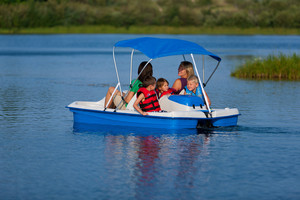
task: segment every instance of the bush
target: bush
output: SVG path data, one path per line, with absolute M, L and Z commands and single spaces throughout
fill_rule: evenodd
M 258 1 L 248 0 L 243 1 L 237 0 L 214 1 L 210 0 L 156 0 L 158 1 L 148 0 L 141 1 L 137 0 L 85 0 L 0 0 L 0 28 L 17 29 L 21 28 L 81 25 L 109 25 L 129 27 L 133 25 L 151 25 L 184 26 L 203 26 L 210 27 L 221 26 L 245 28 L 256 27 L 265 27 L 300 28 L 300 2 L 297 0 L 288 0 L 284 1 L 280 0 L 262 0 Z

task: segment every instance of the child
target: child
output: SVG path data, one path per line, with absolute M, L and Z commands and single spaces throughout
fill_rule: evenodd
M 203 99 L 203 103 L 204 101 L 204 96 L 202 92 L 200 87 L 199 86 L 199 81 L 197 76 L 193 75 L 192 75 L 188 77 L 187 82 L 187 86 L 185 86 L 185 90 L 184 94 L 187 95 L 199 96 L 200 97 Z M 210 100 L 208 96 L 205 91 L 204 91 L 206 95 L 209 105 L 211 104 Z
M 159 99 L 165 95 L 167 94 L 171 94 L 175 92 L 176 90 L 172 88 L 169 88 L 169 83 L 166 79 L 162 78 L 159 78 L 156 83 L 156 90 L 155 90 L 158 97 L 158 99 Z
M 133 105 L 133 106 L 140 114 L 144 115 L 148 115 L 147 111 L 148 112 L 159 111 L 161 110 L 158 102 L 157 97 L 155 92 L 156 80 L 154 77 L 150 76 L 148 78 L 147 76 L 143 82 L 143 87 L 140 88 L 137 93 L 137 98 Z

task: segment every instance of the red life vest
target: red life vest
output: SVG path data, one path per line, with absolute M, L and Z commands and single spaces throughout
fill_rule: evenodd
M 168 94 L 173 94 L 177 91 L 173 88 L 169 88 L 168 91 L 165 91 L 159 95 L 159 90 L 156 89 L 156 93 L 159 99 L 165 95 Z
M 145 98 L 144 102 L 140 101 L 139 105 L 142 111 L 147 112 L 160 111 L 161 109 L 158 101 L 157 98 L 156 94 L 154 90 L 150 91 L 143 87 L 142 87 L 138 90 L 137 94 L 137 98 L 142 92 L 144 94 Z

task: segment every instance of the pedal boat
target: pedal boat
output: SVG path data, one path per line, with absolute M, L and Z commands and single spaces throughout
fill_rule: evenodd
M 181 129 L 190 128 L 213 127 L 219 127 L 236 126 L 240 114 L 237 108 L 211 109 L 207 102 L 207 97 L 203 91 L 204 97 L 204 101 L 201 97 L 186 95 L 179 95 L 163 96 L 159 101 L 162 112 L 149 112 L 147 116 L 143 116 L 133 108 L 133 104 L 136 99 L 136 94 L 128 104 L 125 110 L 116 109 L 106 108 L 107 105 L 104 105 L 105 97 L 99 101 L 94 102 L 80 101 L 75 101 L 67 106 L 72 113 L 73 111 L 74 125 L 77 123 L 89 125 L 127 126 L 138 127 L 168 129 Z M 115 49 L 120 47 L 127 48 L 131 48 L 130 83 L 132 75 L 132 64 L 134 52 L 138 51 L 149 57 L 148 64 L 154 59 L 167 56 L 182 55 L 185 60 L 185 55 L 190 55 L 194 66 L 194 70 L 199 79 L 202 91 L 220 64 L 221 58 L 218 56 L 206 50 L 198 44 L 188 41 L 177 39 L 170 39 L 147 37 L 118 41 L 113 48 L 113 57 L 117 78 L 117 84 L 115 88 L 122 92 L 127 92 L 122 90 L 115 55 Z M 201 57 L 209 56 L 217 62 L 216 66 L 212 73 L 204 84 L 199 75 L 194 56 L 194 54 L 204 55 Z

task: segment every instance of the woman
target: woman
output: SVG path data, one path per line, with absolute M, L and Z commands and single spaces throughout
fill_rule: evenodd
M 124 110 L 132 98 L 136 93 L 141 86 L 144 79 L 148 76 L 152 76 L 153 74 L 153 69 L 151 63 L 147 63 L 145 60 L 144 62 L 140 63 L 138 70 L 138 74 L 140 74 L 140 76 L 138 78 L 131 81 L 131 86 L 130 90 L 127 95 L 127 96 L 124 97 L 125 94 L 123 92 L 124 101 L 125 102 L 121 103 L 123 101 L 120 91 L 116 90 L 115 94 L 111 101 L 109 103 L 107 107 L 108 108 L 116 108 L 116 106 L 119 106 L 119 109 Z M 106 106 L 108 102 L 112 95 L 112 94 L 115 89 L 115 87 L 110 87 L 107 92 L 105 99 L 105 105 L 103 106 Z M 145 69 L 143 71 L 141 70 L 145 67 Z M 146 68 L 145 66 L 147 64 Z
M 178 71 L 178 76 L 180 76 L 180 78 L 176 79 L 172 87 L 176 91 L 175 94 L 179 94 L 184 88 L 187 84 L 187 78 L 192 75 L 194 75 L 194 72 L 192 63 L 188 61 L 182 61 L 179 66 Z

